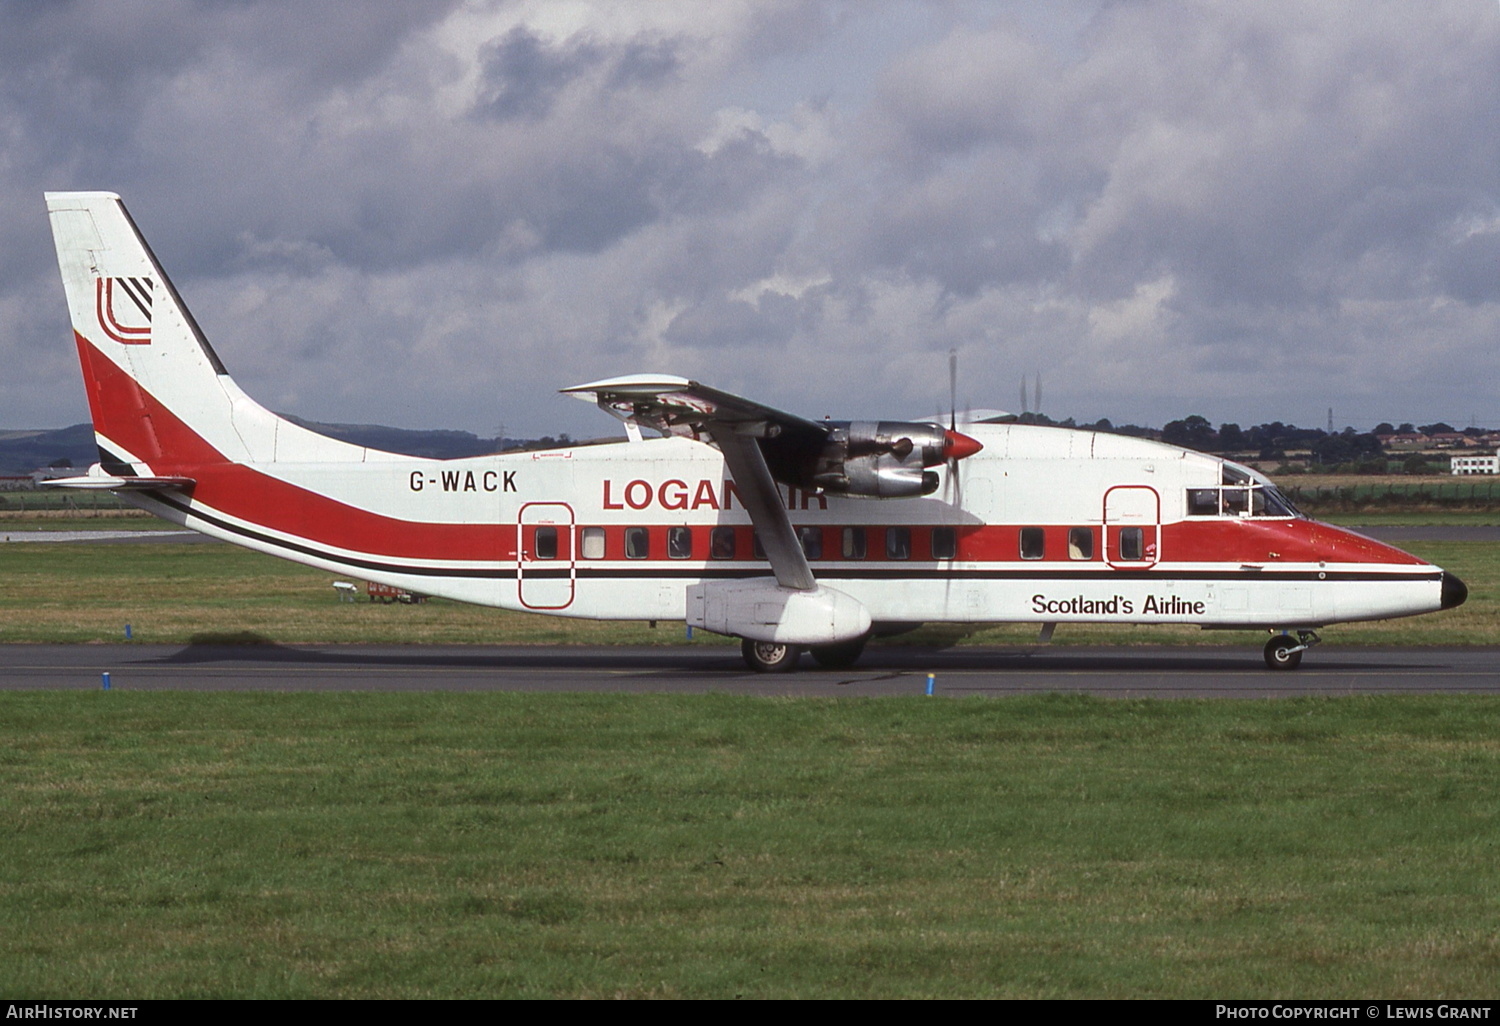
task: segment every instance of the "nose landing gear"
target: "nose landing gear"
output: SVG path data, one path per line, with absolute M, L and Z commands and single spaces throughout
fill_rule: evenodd
M 1285 633 L 1272 637 L 1267 643 L 1264 649 L 1264 659 L 1269 669 L 1280 671 L 1295 670 L 1300 664 L 1303 652 L 1322 641 L 1315 631 L 1307 630 L 1299 630 L 1295 639 L 1290 634 Z

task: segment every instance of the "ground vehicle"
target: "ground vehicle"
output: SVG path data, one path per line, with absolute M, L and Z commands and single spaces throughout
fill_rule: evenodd
M 115 194 L 51 193 L 47 199 L 101 458 L 86 475 L 52 482 L 53 486 L 113 489 L 156 515 L 241 545 L 398 588 L 488 605 L 588 618 L 676 620 L 742 638 L 746 660 L 758 670 L 789 669 L 805 645 L 825 665 L 853 662 L 870 633 L 926 621 L 1035 621 L 1048 633 L 1058 622 L 1119 621 L 1281 630 L 1265 649 L 1268 666 L 1292 669 L 1323 624 L 1420 614 L 1461 604 L 1467 591 L 1459 579 L 1398 549 L 1296 515 L 1270 482 L 1243 467 L 1188 450 L 1107 434 L 1018 425 L 903 422 L 813 422 L 674 376 L 636 375 L 567 388 L 626 421 L 627 442 L 442 462 L 382 452 L 317 435 L 264 409 L 234 384 Z

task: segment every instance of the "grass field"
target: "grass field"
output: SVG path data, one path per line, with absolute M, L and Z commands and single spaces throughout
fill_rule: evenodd
M 1131 702 L 1056 696 L 1005 700 L 775 700 L 726 696 L 169 694 L 74 692 L 0 694 L 0 994 L 133 997 L 1348 997 L 1491 997 L 1500 991 L 1500 800 L 1500 702 L 1477 698 Z
M 1500 989 L 1500 700 L 1472 696 L 1233 701 L 1127 701 L 1051 696 L 1004 699 L 777 700 L 715 695 L 129 693 L 0 691 L 0 997 L 194 997 L 1493 997 Z M 587 624 L 433 601 L 415 607 L 338 603 L 327 574 L 219 544 L 0 545 L 0 641 L 121 640 L 127 622 L 137 641 L 682 642 L 682 625 Z M 1460 574 L 1472 588 L 1468 605 L 1440 615 L 1325 632 L 1338 643 L 1500 643 L 1500 545 L 1412 542 L 1408 548 Z M 1059 641 L 1261 643 L 1263 636 L 1166 629 L 1060 627 Z M 966 640 L 1030 638 L 1032 628 L 992 628 Z
M 683 624 L 605 623 L 514 613 L 437 600 L 414 606 L 338 602 L 330 584 L 335 576 L 231 546 L 203 544 L 0 544 L 0 642 L 124 641 L 124 625 L 131 624 L 133 640 L 144 643 L 241 642 L 684 644 Z M 1406 548 L 1458 574 L 1471 589 L 1465 606 L 1434 615 L 1369 625 L 1341 625 L 1324 632 L 1327 640 L 1359 644 L 1500 644 L 1500 545 L 1472 542 L 1410 542 Z M 1264 644 L 1264 634 L 1204 631 L 1197 628 L 1061 625 L 1054 644 Z M 1036 638 L 1036 626 L 1000 625 L 973 630 L 933 627 L 893 640 L 905 644 L 1015 644 Z M 698 632 L 694 644 L 731 644 L 730 640 Z

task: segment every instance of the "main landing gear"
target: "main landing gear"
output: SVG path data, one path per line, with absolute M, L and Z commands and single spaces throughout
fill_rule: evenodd
M 747 638 L 742 640 L 742 656 L 752 670 L 762 673 L 782 673 L 789 672 L 795 668 L 802 651 L 799 646 L 773 642 L 757 641 Z
M 742 655 L 748 665 L 757 672 L 768 673 L 789 672 L 795 668 L 802 651 L 799 646 L 742 639 Z M 824 669 L 842 669 L 850 667 L 858 660 L 867 640 L 866 636 L 834 644 L 810 646 L 809 650 L 817 664 Z
M 1289 634 L 1285 633 L 1272 637 L 1267 643 L 1264 649 L 1264 658 L 1267 665 L 1271 670 L 1288 671 L 1296 669 L 1300 664 L 1303 652 L 1322 641 L 1315 631 L 1307 630 L 1299 630 L 1295 639 Z

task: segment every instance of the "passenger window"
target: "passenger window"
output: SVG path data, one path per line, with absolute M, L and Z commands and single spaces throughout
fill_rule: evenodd
M 649 532 L 647 528 L 639 527 L 626 528 L 625 537 L 625 554 L 628 559 L 645 559 L 649 557 Z
M 556 527 L 536 527 L 534 541 L 534 558 L 538 560 L 553 560 L 557 558 L 558 552 L 558 536 Z
M 1243 515 L 1248 511 L 1247 496 L 1248 489 L 1242 488 L 1226 488 L 1222 490 L 1223 507 L 1224 513 L 1232 515 Z
M 1124 561 L 1138 561 L 1143 559 L 1143 529 L 1138 527 L 1120 529 L 1119 539 L 1120 559 Z
M 672 527 L 668 529 L 667 539 L 668 557 L 674 559 L 685 559 L 690 558 L 692 551 L 691 529 L 687 527 Z
M 956 532 L 954 528 L 948 527 L 932 528 L 931 539 L 931 546 L 932 558 L 940 560 L 950 560 L 956 558 Z
M 711 534 L 711 558 L 720 560 L 733 559 L 735 555 L 735 528 L 730 526 L 713 527 Z
M 605 555 L 605 533 L 602 527 L 586 527 L 581 530 L 581 543 L 580 547 L 582 558 L 587 559 L 602 559 Z
M 822 556 L 822 529 L 815 527 L 803 527 L 798 530 L 798 536 L 805 558 L 809 560 L 820 560 Z
M 1020 530 L 1020 555 L 1023 560 L 1038 560 L 1044 558 L 1045 550 L 1045 533 L 1042 527 L 1025 527 Z
M 1069 557 L 1074 560 L 1093 560 L 1094 536 L 1090 528 L 1082 527 L 1070 529 L 1068 537 Z
M 905 560 L 910 558 L 911 552 L 911 536 L 910 529 L 905 527 L 893 527 L 886 530 L 886 554 L 888 559 L 895 560 Z
M 1218 490 L 1214 488 L 1188 489 L 1188 505 L 1187 512 L 1189 516 L 1215 516 L 1219 514 Z
M 867 550 L 866 535 L 866 529 L 862 527 L 847 527 L 842 530 L 842 556 L 846 559 L 865 559 Z

